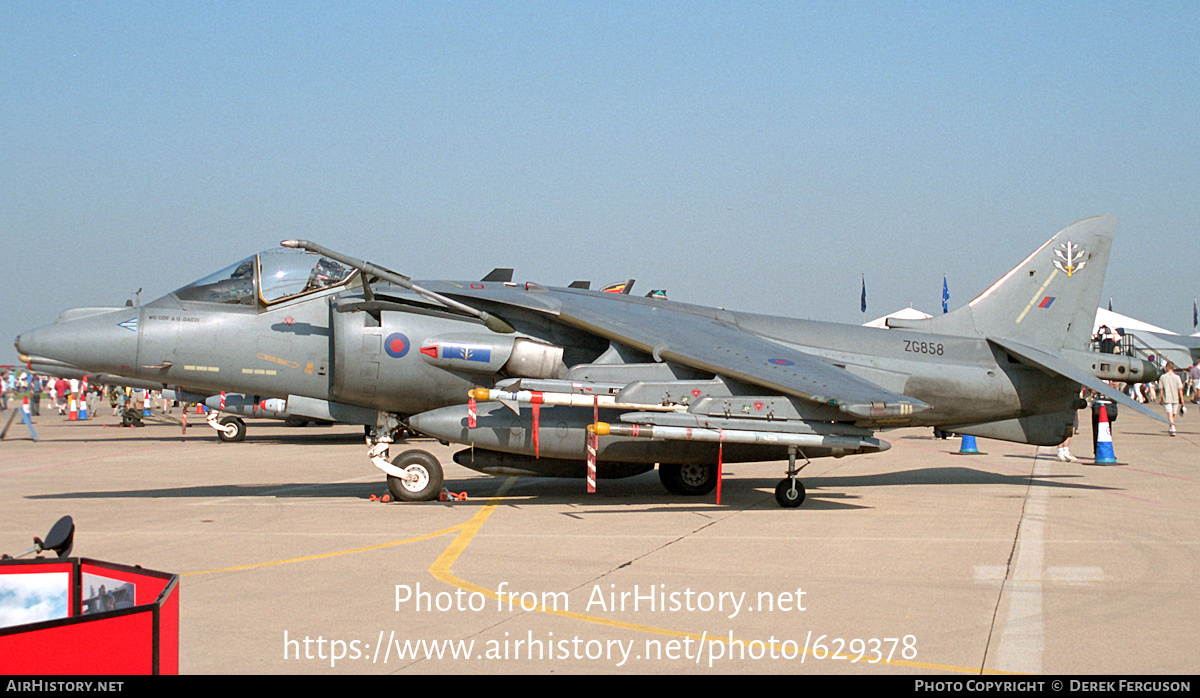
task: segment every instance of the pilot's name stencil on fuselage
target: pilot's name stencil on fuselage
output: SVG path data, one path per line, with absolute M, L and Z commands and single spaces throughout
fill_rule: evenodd
M 297 362 L 272 356 L 264 353 L 258 353 L 256 358 L 266 361 L 282 365 L 291 368 L 299 368 L 299 363 Z

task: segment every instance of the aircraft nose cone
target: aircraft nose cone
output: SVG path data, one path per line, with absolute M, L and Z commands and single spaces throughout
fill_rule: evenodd
M 14 346 L 22 362 L 27 362 L 27 357 L 37 354 L 32 347 L 37 346 L 37 342 L 31 341 L 31 337 L 36 338 L 37 333 L 36 329 L 31 331 L 27 331 L 17 335 L 14 340 Z
M 16 335 L 13 345 L 17 352 L 22 357 L 29 356 L 38 354 L 32 348 L 37 345 L 36 339 L 37 335 L 37 330 L 29 331 Z M 23 357 L 21 360 L 26 361 Z
M 50 358 L 46 352 L 47 347 L 45 342 L 40 341 L 40 337 L 45 334 L 46 327 L 28 331 L 18 334 L 13 342 L 22 362 L 27 363 L 36 358 Z
M 23 332 L 15 338 L 14 345 L 18 353 L 36 363 L 38 359 L 44 359 L 81 368 L 88 371 L 114 371 L 122 365 L 136 365 L 138 333 L 122 327 L 119 323 L 129 319 L 129 311 L 122 313 L 116 309 L 78 309 L 66 312 L 53 324 Z

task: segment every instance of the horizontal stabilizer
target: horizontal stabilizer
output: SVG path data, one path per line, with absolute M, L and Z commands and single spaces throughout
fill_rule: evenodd
M 988 337 L 988 341 L 1004 350 L 1026 363 L 1065 377 L 1109 398 L 1116 402 L 1153 419 L 1163 422 L 1167 420 L 1096 377 L 1092 374 L 1067 360 L 1037 348 L 1027 346 L 1011 340 Z
M 514 269 L 510 268 L 495 268 L 480 280 L 483 282 L 511 282 L 514 274 Z

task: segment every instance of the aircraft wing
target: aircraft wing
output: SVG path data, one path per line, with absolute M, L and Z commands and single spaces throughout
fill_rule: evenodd
M 1026 362 L 1050 372 L 1059 374 L 1109 398 L 1120 404 L 1161 422 L 1168 422 L 1165 418 L 1125 395 L 1122 391 L 1114 388 L 1087 371 L 1058 356 L 1041 349 L 1034 348 L 1012 340 L 988 337 L 988 341 Z
M 668 361 L 837 408 L 854 417 L 867 420 L 903 418 L 931 407 L 922 401 L 884 389 L 818 357 L 747 332 L 707 311 L 690 313 L 689 306 L 622 296 L 597 297 L 580 293 L 560 292 L 555 297 L 562 303 L 556 317 L 561 322 L 649 353 L 657 360 Z

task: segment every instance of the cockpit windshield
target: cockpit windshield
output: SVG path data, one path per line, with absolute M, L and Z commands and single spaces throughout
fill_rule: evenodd
M 175 291 L 174 295 L 184 301 L 196 301 L 253 306 L 260 300 L 265 305 L 348 282 L 354 273 L 353 269 L 325 257 L 294 249 L 278 249 L 265 251 L 223 269 Z
M 255 257 L 252 256 L 173 292 L 181 300 L 254 306 L 255 302 L 254 279 Z

